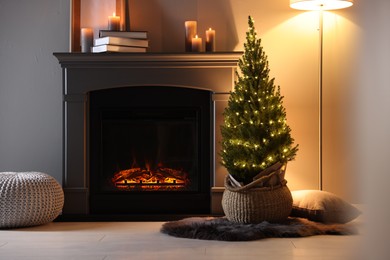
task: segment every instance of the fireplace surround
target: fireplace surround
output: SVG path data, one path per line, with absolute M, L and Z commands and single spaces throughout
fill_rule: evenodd
M 226 169 L 219 164 L 218 153 L 220 137 L 219 126 L 223 121 L 222 113 L 234 84 L 235 73 L 241 52 L 225 52 L 223 53 L 145 53 L 141 54 L 125 53 L 105 53 L 101 54 L 81 53 L 54 53 L 63 69 L 63 186 L 65 197 L 63 216 L 121 215 L 129 215 L 150 214 L 154 215 L 191 214 L 217 214 L 220 210 L 220 193 Z M 131 103 L 139 103 L 133 106 L 112 106 L 104 111 L 105 122 L 118 121 L 117 115 L 107 114 L 108 110 L 120 107 L 123 115 L 119 121 L 135 132 L 151 131 L 150 118 L 157 118 L 156 122 L 162 122 L 158 128 L 166 132 L 178 131 L 191 133 L 197 124 L 195 120 L 199 114 L 199 106 L 189 105 L 198 92 L 209 96 L 210 102 L 208 133 L 202 132 L 201 139 L 195 146 L 193 151 L 189 151 L 189 157 L 198 158 L 199 153 L 204 155 L 199 160 L 203 165 L 199 173 L 208 173 L 203 177 L 192 177 L 197 184 L 179 195 L 173 191 L 157 192 L 162 199 L 156 205 L 161 205 L 163 201 L 174 199 L 185 204 L 204 205 L 197 209 L 156 207 L 156 210 L 144 210 L 143 202 L 133 209 L 123 211 L 118 208 L 99 207 L 105 203 L 111 205 L 111 200 L 103 199 L 102 195 L 112 192 L 105 190 L 96 196 L 96 190 L 102 189 L 94 187 L 94 175 L 105 167 L 92 162 L 102 154 L 94 153 L 96 140 L 101 140 L 101 136 L 96 136 L 96 124 L 92 110 L 96 93 L 101 99 L 108 95 L 123 97 L 129 95 L 134 97 Z M 161 97 L 167 90 L 171 96 L 190 97 L 187 101 L 183 102 L 173 109 Z M 158 104 L 149 104 L 149 110 L 146 114 L 137 110 L 142 104 L 138 96 L 154 96 L 152 103 L 162 101 Z M 137 201 L 145 193 L 126 191 L 121 203 Z M 133 122 L 141 118 L 145 129 L 135 130 Z M 192 162 L 180 170 L 192 172 L 199 167 L 189 166 Z M 172 119 L 164 111 L 169 110 L 180 111 Z M 186 118 L 185 123 L 177 124 L 177 118 Z M 210 147 L 209 152 L 199 150 L 204 146 Z M 126 180 L 125 187 L 132 187 L 130 181 Z M 185 138 L 174 145 L 180 147 L 179 143 L 186 142 Z M 134 116 L 127 117 L 129 108 Z M 181 147 L 194 145 L 192 142 Z M 153 162 L 155 168 L 160 162 Z M 175 158 L 182 156 L 176 152 Z M 181 161 L 189 160 L 184 156 Z M 126 168 L 119 167 L 117 172 Z

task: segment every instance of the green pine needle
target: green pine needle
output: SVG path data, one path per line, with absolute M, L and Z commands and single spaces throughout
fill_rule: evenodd
M 267 57 L 261 45 L 261 39 L 258 39 L 254 24 L 254 20 L 249 15 L 248 22 L 249 28 L 246 34 L 246 42 L 244 45 L 244 53 L 238 64 L 241 73 L 237 73 L 237 79 L 234 90 L 230 94 L 228 105 L 224 112 L 224 123 L 221 127 L 222 139 L 222 149 L 220 154 L 222 158 L 222 163 L 237 180 L 248 183 L 261 171 L 277 162 L 285 163 L 294 159 L 298 150 L 298 145 L 294 145 L 294 140 L 290 135 L 291 130 L 286 121 L 286 111 L 283 105 L 283 97 L 280 93 L 280 87 L 274 85 L 274 78 L 269 78 L 269 67 Z

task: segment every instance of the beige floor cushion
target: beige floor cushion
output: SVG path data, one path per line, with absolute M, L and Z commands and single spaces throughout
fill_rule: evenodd
M 0 228 L 14 228 L 19 227 L 34 226 L 48 223 L 52 221 L 61 213 L 64 202 L 64 194 L 61 186 L 53 177 L 41 172 L 0 172 Z

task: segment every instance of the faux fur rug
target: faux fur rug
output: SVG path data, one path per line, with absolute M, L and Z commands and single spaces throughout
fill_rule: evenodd
M 206 217 L 195 217 L 191 218 L 187 218 L 177 221 L 167 222 L 162 225 L 161 232 L 175 237 L 196 239 L 230 241 L 246 241 L 277 237 L 302 237 L 318 235 L 348 235 L 357 234 L 357 230 L 352 224 L 324 224 L 311 221 L 301 218 L 290 218 L 282 223 L 272 223 L 264 222 L 257 224 L 240 224 L 231 222 L 223 217 L 218 218 Z

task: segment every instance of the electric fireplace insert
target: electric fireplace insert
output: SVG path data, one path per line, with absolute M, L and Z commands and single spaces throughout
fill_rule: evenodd
M 139 87 L 125 87 L 91 91 L 88 96 L 89 110 L 89 153 L 90 213 L 96 214 L 210 214 L 212 166 L 213 158 L 212 147 L 213 139 L 213 117 L 212 92 L 207 90 L 178 87 L 156 86 L 141 86 Z

